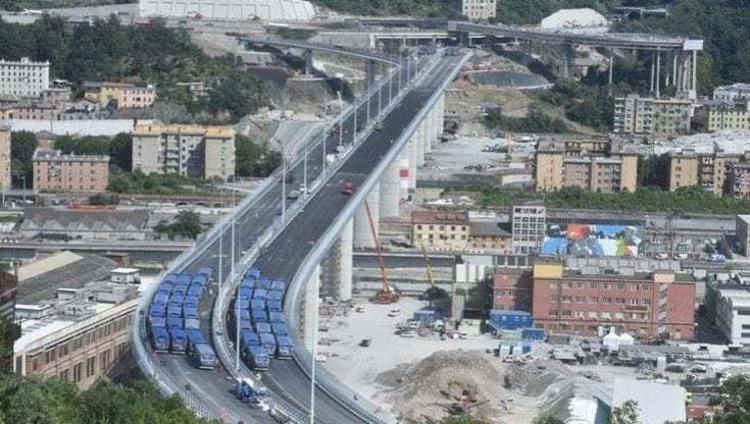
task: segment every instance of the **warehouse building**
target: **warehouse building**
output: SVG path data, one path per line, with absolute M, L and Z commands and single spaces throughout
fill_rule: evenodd
M 139 13 L 141 17 L 162 17 L 199 18 L 213 20 L 252 20 L 257 19 L 265 21 L 289 21 L 306 22 L 312 20 L 315 15 L 315 9 L 310 1 L 298 0 L 205 0 L 201 1 L 191 0 L 140 0 Z

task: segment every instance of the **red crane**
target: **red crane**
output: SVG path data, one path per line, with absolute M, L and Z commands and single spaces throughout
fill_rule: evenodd
M 383 283 L 383 288 L 375 296 L 373 300 L 375 303 L 382 304 L 390 304 L 398 302 L 400 298 L 400 293 L 390 286 L 385 265 L 377 232 L 375 228 L 369 204 L 366 199 L 365 202 L 365 206 L 368 218 L 370 228 L 374 241 L 382 275 Z

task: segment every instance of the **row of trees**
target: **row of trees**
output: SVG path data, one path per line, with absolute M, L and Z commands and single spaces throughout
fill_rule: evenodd
M 510 117 L 503 114 L 501 108 L 497 108 L 493 110 L 489 111 L 484 121 L 486 126 L 492 129 L 515 132 L 534 133 L 562 133 L 568 131 L 565 123 L 559 118 L 551 116 L 541 111 L 539 108 L 532 105 L 526 117 Z
M 234 69 L 234 57 L 210 58 L 192 43 L 186 30 L 167 28 L 162 21 L 154 20 L 145 26 L 123 25 L 114 16 L 106 20 L 96 20 L 93 25 L 69 26 L 60 18 L 44 16 L 32 25 L 20 25 L 0 21 L 0 57 L 7 59 L 26 57 L 41 61 L 51 61 L 51 77 L 65 79 L 79 86 L 83 81 L 119 80 L 142 84 L 155 84 L 160 99 L 180 104 L 193 113 L 209 113 L 216 117 L 226 118 L 234 121 L 268 103 L 268 95 L 264 85 L 248 73 Z M 178 82 L 202 81 L 212 88 L 207 97 L 194 99 L 185 87 L 177 86 Z
M 157 233 L 166 235 L 171 241 L 178 237 L 183 238 L 196 239 L 198 235 L 202 232 L 202 226 L 199 213 L 188 211 L 180 211 L 172 223 L 162 220 L 153 228 Z

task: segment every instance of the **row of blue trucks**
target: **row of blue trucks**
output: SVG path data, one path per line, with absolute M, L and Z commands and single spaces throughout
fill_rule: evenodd
M 196 367 L 203 369 L 213 369 L 216 362 L 216 357 L 210 345 L 206 341 L 200 328 L 200 305 L 203 294 L 213 273 L 213 268 L 207 267 L 199 270 L 197 274 L 185 273 L 168 273 L 159 284 L 149 306 L 148 315 L 148 326 L 150 339 L 153 350 L 158 353 L 188 354 Z
M 232 318 L 235 326 L 239 326 L 240 336 L 239 344 L 243 358 L 250 368 L 256 371 L 264 371 L 268 369 L 271 358 L 286 359 L 291 359 L 294 348 L 285 320 L 283 309 L 283 301 L 286 284 L 283 280 L 273 279 L 262 276 L 258 268 L 253 267 L 248 270 L 237 290 Z

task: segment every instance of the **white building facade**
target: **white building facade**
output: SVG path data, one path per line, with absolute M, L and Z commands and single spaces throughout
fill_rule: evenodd
M 248 20 L 259 19 L 265 21 L 289 21 L 304 22 L 312 20 L 315 15 L 315 9 L 309 1 L 301 0 L 140 0 L 139 11 L 141 17 L 200 17 L 205 19 L 226 20 Z
M 716 282 L 708 283 L 706 287 L 706 307 L 718 328 L 730 344 L 737 345 L 750 345 L 750 276 L 739 275 L 740 284 L 731 279 L 730 282 Z
M 6 61 L 0 58 L 0 95 L 16 97 L 40 97 L 44 91 L 50 89 L 49 76 L 50 62 L 32 62 L 27 58 L 23 58 L 19 61 Z
M 713 93 L 713 100 L 720 101 L 734 102 L 750 100 L 750 84 L 744 83 L 736 83 L 731 85 L 716 87 Z

